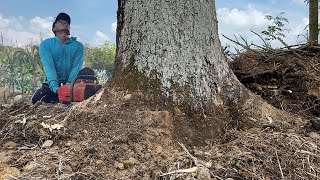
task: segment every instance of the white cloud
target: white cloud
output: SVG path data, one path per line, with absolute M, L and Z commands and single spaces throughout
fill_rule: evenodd
M 42 18 L 37 16 L 30 19 L 25 19 L 25 18 L 21 16 L 13 17 L 5 17 L 0 14 L 0 31 L 2 32 L 4 39 L 4 44 L 9 45 L 16 45 L 23 46 L 31 43 L 36 44 L 40 43 L 40 33 L 42 34 L 43 38 L 53 37 L 54 36 L 52 32 L 51 33 L 51 28 L 53 20 L 54 20 L 53 17 L 46 17 Z
M 30 27 L 32 31 L 36 33 L 40 33 L 41 32 L 45 37 L 49 37 L 53 36 L 52 31 L 52 24 L 54 20 L 54 18 L 50 16 L 48 17 L 42 18 L 37 16 L 29 20 L 30 24 Z
M 287 43 L 289 44 L 293 44 L 306 43 L 307 41 L 307 31 L 308 27 L 307 27 L 309 23 L 309 19 L 308 18 L 304 18 L 299 22 L 295 24 L 297 25 L 293 26 L 290 27 L 292 27 L 290 32 L 289 32 L 287 37 L 286 38 Z
M 116 32 L 117 26 L 117 22 L 113 22 L 115 23 L 112 23 L 111 27 L 112 25 L 112 30 L 115 34 Z
M 2 17 L 1 13 L 0 16 L 0 28 L 5 28 L 10 24 L 10 20 Z
M 305 1 L 304 3 L 305 0 L 291 0 L 295 3 L 300 4 L 305 4 Z
M 244 9 L 239 9 L 235 8 L 231 9 L 227 8 L 221 8 L 217 10 L 218 21 L 219 25 L 219 31 L 220 35 L 223 34 L 230 38 L 234 39 L 235 34 L 240 40 L 239 35 L 245 38 L 249 43 L 253 42 L 254 44 L 261 45 L 263 44 L 262 40 L 256 35 L 250 32 L 251 29 L 259 34 L 264 30 L 268 28 L 267 27 L 271 22 L 265 19 L 265 15 L 270 14 L 269 12 L 259 11 L 254 5 L 250 4 Z M 284 29 L 290 29 L 291 31 L 287 32 L 286 30 L 284 33 L 286 37 L 282 39 L 289 45 L 300 43 L 303 39 L 301 35 L 306 34 L 305 28 L 308 23 L 308 18 L 301 18 L 300 21 L 289 20 L 290 23 L 285 25 Z M 225 37 L 220 36 L 220 38 L 222 45 L 228 44 L 233 46 L 233 43 L 224 38 Z M 275 47 L 284 46 L 278 41 L 273 41 L 272 44 Z M 297 2 L 303 3 L 303 0 L 294 0 Z
M 110 38 L 104 33 L 99 30 L 97 30 L 94 37 L 93 42 L 94 45 L 101 45 L 105 43 L 106 41 L 110 41 Z
M 33 33 L 25 31 L 18 31 L 11 29 L 10 29 L 6 31 L 5 32 L 7 44 L 15 45 L 20 46 L 24 46 L 28 44 L 38 44 L 40 41 L 40 34 Z
M 300 25 L 299 23 L 296 27 L 295 26 L 289 34 L 292 35 L 296 36 L 302 33 L 306 28 L 309 23 L 309 19 L 307 18 L 303 18 L 300 23 Z
M 219 31 L 220 35 L 223 34 L 232 39 L 236 35 L 240 35 L 250 42 L 253 41 L 258 41 L 259 37 L 254 35 L 250 32 L 250 28 L 259 33 L 265 28 L 269 22 L 265 18 L 266 12 L 260 11 L 252 4 L 247 4 L 247 8 L 243 9 L 233 8 L 234 9 L 226 8 L 218 8 L 217 13 Z M 231 42 L 224 38 L 225 37 L 220 36 L 220 38 L 222 45 L 231 44 Z
M 220 23 L 225 25 L 232 26 L 237 28 L 241 27 L 256 26 L 261 26 L 266 24 L 268 22 L 265 18 L 266 13 L 264 13 L 255 9 L 254 5 L 250 4 L 249 4 L 247 10 L 240 10 L 236 8 L 231 9 L 227 8 L 221 8 L 217 10 L 218 19 Z
M 41 30 L 45 29 L 45 30 L 53 28 L 52 27 L 52 23 L 54 20 L 54 18 L 50 16 L 48 17 L 42 18 L 37 16 L 31 19 L 30 20 L 31 25 L 34 25 L 36 28 L 40 28 Z

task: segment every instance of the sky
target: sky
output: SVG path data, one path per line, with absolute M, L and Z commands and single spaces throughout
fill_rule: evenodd
M 97 46 L 101 45 L 106 41 L 113 43 L 115 42 L 117 0 L 56 0 L 52 1 L 46 0 L 0 0 L 0 29 L 4 38 L 4 44 L 8 45 L 13 44 L 19 46 L 23 46 L 31 43 L 36 44 L 40 42 L 40 33 L 45 38 L 52 37 L 51 27 L 55 17 L 61 12 L 67 12 L 71 17 L 71 36 L 75 36 L 81 42 L 90 44 L 92 46 Z M 284 16 L 290 21 L 285 27 L 291 30 L 286 36 L 285 41 L 289 44 L 296 44 L 305 39 L 298 35 L 307 34 L 305 28 L 308 23 L 308 7 L 303 0 L 216 0 L 216 7 L 218 19 L 219 31 L 220 39 L 223 45 L 232 44 L 220 35 L 223 34 L 229 37 L 240 34 L 248 40 L 256 43 L 261 44 L 259 37 L 250 32 L 251 29 L 257 32 L 264 30 L 270 22 L 265 19 L 265 15 L 278 16 L 281 12 L 285 12 Z

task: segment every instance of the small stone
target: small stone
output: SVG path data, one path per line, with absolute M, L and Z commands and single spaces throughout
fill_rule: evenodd
M 57 150 L 61 149 L 58 147 L 60 146 L 53 146 L 52 149 Z
M 116 168 L 122 170 L 124 169 L 124 164 L 122 163 L 116 163 Z
M 0 152 L 0 164 L 5 164 L 9 162 L 10 162 L 10 161 L 12 157 L 9 153 L 8 155 L 5 151 L 1 151 L 3 152 Z
M 17 103 L 21 101 L 23 97 L 22 95 L 17 95 L 18 96 L 15 96 L 13 101 L 15 102 L 13 103 Z
M 176 115 L 181 116 L 179 115 L 184 115 L 184 113 L 177 107 L 174 108 L 175 114 Z
M 15 167 L 6 167 L 1 171 L 0 172 L 0 180 L 15 179 L 17 179 L 12 177 L 16 177 L 20 175 L 21 173 L 19 169 Z
M 218 163 L 214 165 L 215 169 L 219 170 L 223 168 L 223 166 L 219 163 Z
M 151 154 L 150 153 L 146 153 L 144 156 L 146 160 L 150 159 L 151 158 Z
M 319 140 L 320 139 L 320 135 L 318 133 L 314 132 L 310 132 L 309 134 L 308 132 L 308 136 L 313 139 L 318 139 Z
M 158 154 L 160 154 L 163 150 L 162 146 L 160 145 L 158 145 L 155 149 L 155 153 Z
M 143 148 L 140 144 L 136 143 L 135 142 L 134 147 L 136 153 L 140 153 L 143 149 Z
M 128 94 L 124 96 L 124 100 L 128 101 L 129 100 L 132 98 L 132 94 Z
M 129 167 L 134 165 L 138 163 L 136 162 L 138 162 L 135 158 L 131 157 L 127 160 L 123 161 L 123 163 L 125 167 Z
M 295 133 L 295 130 L 293 129 L 287 129 L 287 133 Z
M 218 151 L 215 155 L 215 157 L 220 158 L 218 157 L 223 157 L 225 155 L 219 152 Z
M 124 151 L 127 151 L 129 149 L 128 145 L 124 144 L 121 146 Z
M 6 143 L 3 145 L 3 148 L 8 150 L 9 149 L 15 149 L 17 147 L 17 143 L 10 141 Z
M 75 143 L 73 141 L 69 141 L 65 144 L 66 147 L 70 147 Z
M 31 161 L 26 164 L 28 165 L 25 165 L 23 169 L 26 171 L 31 171 L 35 169 L 38 165 L 39 164 L 34 161 Z
M 64 171 L 72 172 L 74 170 L 71 168 L 72 167 L 68 165 L 63 167 Z
M 70 165 L 72 169 L 78 169 L 81 164 L 81 162 L 77 161 L 74 161 L 70 162 Z
M 88 131 L 87 130 L 83 130 L 83 132 L 84 134 L 88 134 Z
M 48 140 L 43 143 L 42 148 L 47 148 L 52 146 L 53 145 L 53 141 L 52 140 Z
M 68 154 L 72 151 L 68 150 L 67 150 L 63 153 Z
M 103 163 L 105 161 L 101 160 L 97 160 L 96 163 L 97 164 L 99 165 Z
M 197 179 L 206 180 L 210 180 L 211 178 L 210 170 L 208 168 L 200 167 L 199 167 L 197 171 Z

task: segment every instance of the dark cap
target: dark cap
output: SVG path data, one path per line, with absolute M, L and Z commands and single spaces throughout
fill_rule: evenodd
M 71 22 L 71 19 L 69 15 L 65 13 L 62 12 L 58 14 L 54 22 L 53 21 L 52 30 L 53 30 L 57 21 L 61 20 L 66 21 L 70 26 Z
M 60 20 L 66 21 L 70 26 L 71 22 L 71 19 L 69 15 L 65 13 L 61 12 L 62 13 L 59 13 L 55 20 L 55 22 L 59 21 Z

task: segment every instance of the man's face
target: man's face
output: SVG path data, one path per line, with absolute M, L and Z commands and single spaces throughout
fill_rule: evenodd
M 58 21 L 55 25 L 54 29 L 55 35 L 61 40 L 59 41 L 65 42 L 67 41 L 69 33 L 70 27 L 68 23 L 64 21 Z
M 60 31 L 56 31 L 56 36 L 61 40 L 59 41 L 66 42 L 68 38 L 69 32 L 68 30 L 58 30 Z

